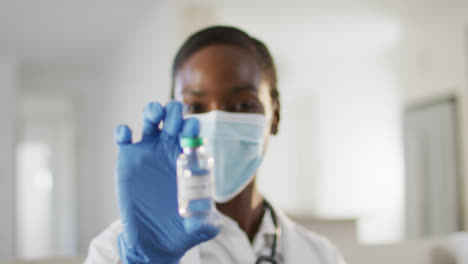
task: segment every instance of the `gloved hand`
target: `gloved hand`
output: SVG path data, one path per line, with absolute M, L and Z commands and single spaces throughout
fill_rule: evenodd
M 137 143 L 131 143 L 131 130 L 123 124 L 117 128 L 115 134 L 118 150 L 118 155 L 116 175 L 119 208 L 124 231 L 118 237 L 119 250 L 122 263 L 178 263 L 182 256 L 191 248 L 216 236 L 219 232 L 219 227 L 205 225 L 190 233 L 185 232 L 183 219 L 178 215 L 176 165 L 176 160 L 181 151 L 179 144 L 179 136 L 197 136 L 199 132 L 199 122 L 194 118 L 183 120 L 182 115 L 182 104 L 171 100 L 164 109 L 159 103 L 151 103 L 146 106 L 144 112 L 144 122 L 142 140 Z M 162 130 L 158 127 L 162 120 L 164 121 Z

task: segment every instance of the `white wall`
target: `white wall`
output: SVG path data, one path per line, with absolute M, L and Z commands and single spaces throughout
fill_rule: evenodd
M 468 228 L 468 165 L 468 140 L 466 133 L 468 126 L 467 62 L 468 43 L 466 38 L 467 34 L 468 17 L 466 4 L 461 4 L 445 7 L 435 6 L 406 16 L 404 21 L 406 25 L 401 43 L 399 47 L 399 75 L 405 106 L 410 106 L 427 100 L 431 100 L 446 96 L 456 95 L 459 103 L 459 114 L 461 142 L 459 146 L 461 157 L 460 171 L 463 183 L 462 191 L 464 191 L 464 211 L 464 229 Z
M 14 146 L 15 134 L 14 125 L 15 119 L 14 104 L 16 96 L 17 72 L 15 61 L 10 58 L 0 56 L 0 118 L 1 122 L 0 131 L 0 210 L 1 214 L 0 221 L 0 259 L 8 259 L 14 257 L 14 216 L 15 212 L 14 201 L 14 174 Z

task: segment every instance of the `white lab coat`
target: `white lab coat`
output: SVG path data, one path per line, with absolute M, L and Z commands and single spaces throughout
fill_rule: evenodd
M 218 236 L 189 250 L 181 260 L 181 264 L 239 264 L 254 264 L 257 259 L 260 255 L 270 255 L 273 236 L 275 229 L 270 212 L 268 210 L 263 218 L 258 231 L 252 243 L 249 240 L 247 236 L 240 228 L 237 223 L 228 217 L 223 215 L 223 228 Z M 314 264 L 345 264 L 345 262 L 336 248 L 325 238 L 309 231 L 294 222 L 290 219 L 279 209 L 275 207 L 274 210 L 277 215 L 281 229 L 281 234 L 278 241 L 277 248 L 277 255 L 276 259 L 278 263 L 299 264 L 303 263 Z M 119 256 L 117 245 L 117 237 L 122 230 L 122 225 L 119 219 L 112 224 L 92 241 L 89 248 L 89 254 L 84 264 L 114 264 L 118 262 Z

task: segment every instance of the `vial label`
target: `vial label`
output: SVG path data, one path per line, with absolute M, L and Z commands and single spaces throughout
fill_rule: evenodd
M 211 190 L 210 177 L 208 173 L 204 175 L 193 175 L 189 177 L 180 177 L 182 178 L 179 185 L 179 199 L 190 200 L 194 199 L 209 198 L 211 197 Z

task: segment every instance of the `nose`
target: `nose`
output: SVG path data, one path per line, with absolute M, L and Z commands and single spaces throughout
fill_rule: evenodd
M 210 102 L 208 111 L 218 110 L 223 111 L 228 111 L 228 106 L 224 103 L 216 100 L 212 100 L 214 101 Z

